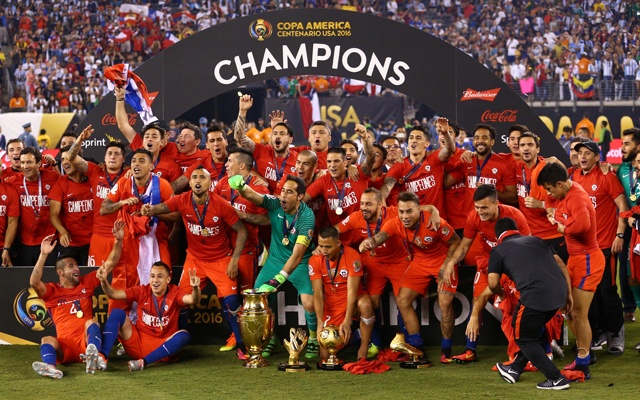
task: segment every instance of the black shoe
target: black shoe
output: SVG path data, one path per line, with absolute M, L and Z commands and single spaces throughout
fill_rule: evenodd
M 597 362 L 597 358 L 594 352 L 590 352 L 590 358 L 589 365 L 591 366 L 596 364 Z
M 576 366 L 575 370 L 583 372 L 585 376 L 585 380 L 589 380 L 591 377 L 589 366 L 585 366 L 577 365 Z
M 570 387 L 568 382 L 565 377 L 561 375 L 558 379 L 553 380 L 548 378 L 546 381 L 536 384 L 538 389 L 553 390 L 560 390 L 567 389 Z
M 501 363 L 496 363 L 496 367 L 502 379 L 508 383 L 514 384 L 520 379 L 520 374 L 509 366 Z

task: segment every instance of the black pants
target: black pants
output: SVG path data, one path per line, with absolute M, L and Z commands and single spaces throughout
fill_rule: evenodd
M 35 266 L 40 254 L 41 249 L 41 245 L 31 246 L 24 245 L 20 243 L 17 246 L 17 252 L 15 261 L 13 265 L 20 266 Z M 58 258 L 57 250 L 56 252 L 55 250 L 50 253 L 45 262 L 45 266 L 54 266 Z
M 88 259 L 89 245 L 81 246 L 73 246 L 63 247 L 58 243 L 54 251 L 58 258 L 63 258 L 70 257 L 76 260 L 77 264 L 80 266 L 88 266 Z
M 531 361 L 533 365 L 541 371 L 547 379 L 558 379 L 561 374 L 557 367 L 548 357 L 542 345 L 546 340 L 543 329 L 546 323 L 553 318 L 558 310 L 542 311 L 535 310 L 525 306 L 519 302 L 514 312 L 513 322 L 515 342 L 521 348 L 511 366 L 517 372 L 522 373 L 528 361 Z
M 562 236 L 557 238 L 544 240 L 545 242 L 551 246 L 555 251 L 562 261 L 566 264 L 568 261 L 569 256 L 566 244 L 565 236 Z
M 595 292 L 589 311 L 588 317 L 591 327 L 594 340 L 602 333 L 609 332 L 615 334 L 619 332 L 624 323 L 624 318 L 622 302 L 618 294 L 616 282 L 616 265 L 617 257 L 612 254 L 611 249 L 603 249 L 602 251 L 605 257 L 605 267 L 602 279 Z

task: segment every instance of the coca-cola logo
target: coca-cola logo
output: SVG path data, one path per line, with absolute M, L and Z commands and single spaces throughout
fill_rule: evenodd
M 481 122 L 502 122 L 515 123 L 517 120 L 517 115 L 519 110 L 515 109 L 504 110 L 499 112 L 495 112 L 488 110 L 484 111 L 481 116 Z
M 115 115 L 113 115 L 109 113 L 108 113 L 103 116 L 102 121 L 101 119 L 102 126 L 106 126 L 111 125 L 117 126 L 117 121 Z M 128 113 L 129 123 L 133 127 L 136 123 L 138 114 L 136 113 Z
M 460 101 L 475 100 L 481 100 L 486 101 L 493 102 L 501 89 L 499 88 L 488 90 L 482 91 L 478 91 L 473 89 L 467 88 L 463 93 L 462 97 L 461 97 Z

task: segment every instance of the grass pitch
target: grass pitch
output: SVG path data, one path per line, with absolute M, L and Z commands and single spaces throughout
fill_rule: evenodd
M 219 346 L 188 346 L 184 351 L 180 362 L 175 364 L 158 364 L 149 366 L 143 371 L 129 372 L 126 365 L 127 357 L 111 357 L 107 371 L 97 371 L 95 375 L 85 374 L 83 364 L 60 366 L 65 375 L 60 381 L 42 377 L 32 370 L 31 363 L 40 359 L 37 346 L 0 346 L 0 399 L 153 399 L 401 399 L 477 399 L 494 398 L 503 399 L 542 398 L 637 399 L 640 388 L 637 378 L 640 367 L 640 354 L 631 347 L 640 340 L 640 321 L 626 324 L 626 352 L 620 356 L 609 355 L 605 350 L 596 352 L 599 361 L 591 369 L 593 378 L 585 383 L 572 383 L 569 390 L 551 393 L 536 389 L 535 384 L 544 380 L 542 373 L 525 373 L 516 385 L 506 384 L 491 367 L 497 362 L 506 361 L 505 347 L 481 347 L 477 350 L 481 361 L 474 364 L 462 365 L 442 365 L 438 363 L 439 347 L 428 348 L 427 352 L 434 364 L 433 368 L 422 370 L 403 370 L 395 363 L 390 363 L 391 370 L 379 375 L 353 375 L 346 372 L 332 372 L 313 369 L 304 373 L 284 373 L 277 370 L 278 363 L 286 361 L 287 355 L 283 347 L 270 359 L 272 366 L 257 370 L 246 370 L 235 357 L 235 352 L 223 353 L 218 351 Z M 566 347 L 564 359 L 555 361 L 560 368 L 572 360 L 574 354 Z M 341 356 L 348 361 L 355 361 L 355 349 L 346 349 Z M 454 353 L 463 350 L 454 346 Z

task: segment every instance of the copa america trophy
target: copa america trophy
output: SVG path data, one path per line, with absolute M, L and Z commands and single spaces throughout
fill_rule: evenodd
M 284 345 L 289 354 L 289 359 L 287 363 L 280 363 L 278 368 L 280 371 L 291 372 L 303 372 L 309 370 L 310 366 L 304 362 L 300 362 L 299 359 L 300 353 L 303 352 L 306 346 L 308 339 L 306 331 L 300 328 L 290 328 L 290 340 L 284 339 Z
M 405 342 L 404 334 L 398 332 L 390 344 L 390 349 L 409 355 L 409 361 L 401 362 L 399 367 L 407 369 L 419 369 L 428 368 L 432 366 L 431 362 L 425 358 L 423 352 L 415 347 L 410 345 Z
M 243 365 L 247 368 L 260 368 L 268 366 L 269 362 L 262 357 L 262 351 L 264 347 L 270 339 L 273 331 L 273 325 L 274 321 L 272 312 L 268 305 L 267 297 L 268 293 L 264 292 L 259 292 L 254 289 L 250 289 L 242 291 L 243 300 L 243 304 L 237 315 L 242 340 L 246 347 L 249 354 L 249 359 L 245 361 Z
M 338 329 L 333 325 L 328 325 L 319 333 L 318 340 L 319 344 L 330 354 L 327 360 L 321 360 L 317 365 L 318 369 L 328 370 L 332 371 L 343 370 L 344 361 L 340 360 L 336 355 L 346 344 Z

